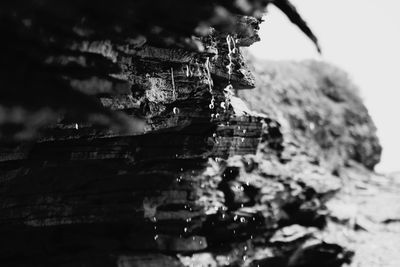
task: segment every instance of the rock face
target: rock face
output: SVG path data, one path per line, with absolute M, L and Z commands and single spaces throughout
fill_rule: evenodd
M 379 161 L 380 148 L 366 110 L 347 83 L 337 84 L 341 80 L 329 73 L 320 73 L 320 67 L 330 67 L 313 63 L 289 67 L 306 73 L 305 83 L 311 81 L 311 85 L 297 86 L 299 75 L 282 75 L 255 62 L 255 78 L 241 52 L 241 47 L 250 45 L 259 39 L 257 32 L 260 21 L 256 16 L 270 1 L 218 1 L 123 1 L 112 8 L 104 1 L 79 3 L 40 1 L 22 8 L 14 4 L 2 4 L 3 30 L 10 36 L 2 45 L 6 56 L 15 61 L 0 77 L 3 85 L 1 108 L 5 116 L 0 118 L 1 131 L 3 144 L 0 149 L 0 264 L 6 266 L 101 266 L 339 266 L 350 260 L 353 253 L 341 244 L 329 240 L 325 226 L 330 221 L 325 203 L 342 188 L 341 169 L 354 160 L 370 169 Z M 256 87 L 253 91 L 234 93 Z M 166 4 L 172 11 L 166 15 Z M 41 128 L 35 140 L 30 139 Z M 237 95 L 248 101 L 250 108 Z
M 313 61 L 308 61 L 299 63 L 289 62 L 262 62 L 253 60 L 252 65 L 256 74 L 257 88 L 249 92 L 244 92 L 239 95 L 249 104 L 252 109 L 269 115 L 278 120 L 282 125 L 282 131 L 286 133 L 286 139 L 294 141 L 301 145 L 301 149 L 311 156 L 318 158 L 323 162 L 328 162 L 327 167 L 334 168 L 342 166 L 349 160 L 353 160 L 372 170 L 380 160 L 381 148 L 376 135 L 376 128 L 360 98 L 357 93 L 358 89 L 349 79 L 346 73 L 329 64 Z

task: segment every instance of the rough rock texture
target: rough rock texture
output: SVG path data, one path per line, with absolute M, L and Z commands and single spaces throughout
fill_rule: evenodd
M 338 241 L 330 241 L 331 232 L 326 227 L 331 221 L 326 203 L 342 188 L 341 170 L 355 160 L 369 169 L 378 161 L 380 150 L 372 124 L 360 100 L 352 94 L 347 83 L 337 87 L 337 77 L 317 73 L 320 65 L 298 66 L 306 69 L 313 86 L 298 86 L 289 84 L 298 79 L 264 70 L 278 79 L 270 84 L 257 64 L 254 78 L 241 52 L 241 47 L 250 45 L 259 39 L 257 32 L 260 21 L 256 15 L 271 1 L 174 1 L 123 1 L 112 8 L 101 1 L 80 3 L 35 1 L 23 8 L 15 4 L 3 3 L 0 13 L 3 22 L 1 30 L 9 37 L 1 45 L 10 64 L 1 75 L 2 89 L 1 105 L 0 190 L 0 266 L 102 266 L 106 267 L 165 266 L 338 266 L 350 261 L 353 253 Z M 251 104 L 252 110 L 233 92 L 256 87 L 253 93 L 262 101 L 251 100 L 250 93 L 238 93 Z M 20 143 L 38 133 L 35 128 L 42 130 L 35 140 Z M 283 0 L 278 6 L 286 7 Z
M 281 124 L 287 140 L 297 142 L 308 155 L 321 159 L 322 163 L 327 162 L 327 168 L 340 167 L 349 160 L 357 161 L 371 170 L 380 161 L 381 147 L 376 135 L 376 128 L 358 94 L 358 89 L 349 79 L 346 73 L 329 64 L 315 61 L 296 62 L 262 62 L 253 60 L 252 65 L 256 74 L 257 88 L 250 92 L 244 92 L 239 95 L 247 101 L 252 109 L 269 115 L 278 120 Z

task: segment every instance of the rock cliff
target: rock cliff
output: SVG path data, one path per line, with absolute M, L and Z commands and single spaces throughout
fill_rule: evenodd
M 312 62 L 298 65 L 265 64 L 256 62 L 251 68 L 240 50 L 259 39 L 257 32 L 261 20 L 259 14 L 271 2 L 281 8 L 317 44 L 316 39 L 288 1 L 147 1 L 122 1 L 111 5 L 106 1 L 69 2 L 35 1 L 22 7 L 14 3 L 1 3 L 2 31 L 7 38 L 1 44 L 7 64 L 2 68 L 0 168 L 0 264 L 7 266 L 282 266 L 337 266 L 350 261 L 353 253 L 343 244 L 331 240 L 327 226 L 331 220 L 326 204 L 343 186 L 342 174 L 353 163 L 370 170 L 379 161 L 380 147 L 375 135 L 375 129 L 364 106 L 342 74 L 326 65 Z

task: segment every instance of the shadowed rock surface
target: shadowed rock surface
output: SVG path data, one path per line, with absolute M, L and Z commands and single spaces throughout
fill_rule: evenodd
M 344 171 L 355 171 L 351 163 L 368 173 L 379 160 L 380 147 L 375 135 L 375 129 L 363 105 L 341 73 L 331 72 L 330 66 L 311 62 L 303 65 L 255 63 L 255 73 L 250 70 L 240 48 L 258 40 L 259 15 L 271 1 L 171 1 L 122 1 L 111 6 L 105 1 L 68 2 L 34 1 L 23 7 L 15 3 L 3 3 L 0 13 L 3 22 L 1 29 L 7 37 L 1 45 L 9 63 L 0 77 L 2 87 L 0 128 L 2 145 L 0 151 L 0 264 L 6 266 L 102 266 L 106 267 L 161 266 L 339 266 L 350 261 L 354 253 L 342 241 L 330 238 L 337 233 L 326 227 L 332 223 L 327 203 L 343 188 Z M 276 1 L 277 5 L 317 43 L 316 39 L 288 1 Z

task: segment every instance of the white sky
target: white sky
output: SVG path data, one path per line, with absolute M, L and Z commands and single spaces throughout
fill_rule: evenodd
M 379 137 L 384 150 L 381 162 L 376 169 L 384 172 L 400 171 L 400 121 L 398 117 L 400 113 L 400 0 L 291 0 L 308 23 L 320 41 L 323 52 L 322 59 L 331 62 L 349 72 L 353 80 L 360 88 L 361 93 L 372 117 L 377 125 Z M 259 58 L 277 60 L 299 60 L 311 58 L 320 58 L 311 42 L 276 8 L 270 7 L 266 18 L 266 22 L 262 24 L 260 32 L 261 42 L 252 45 L 249 50 Z

